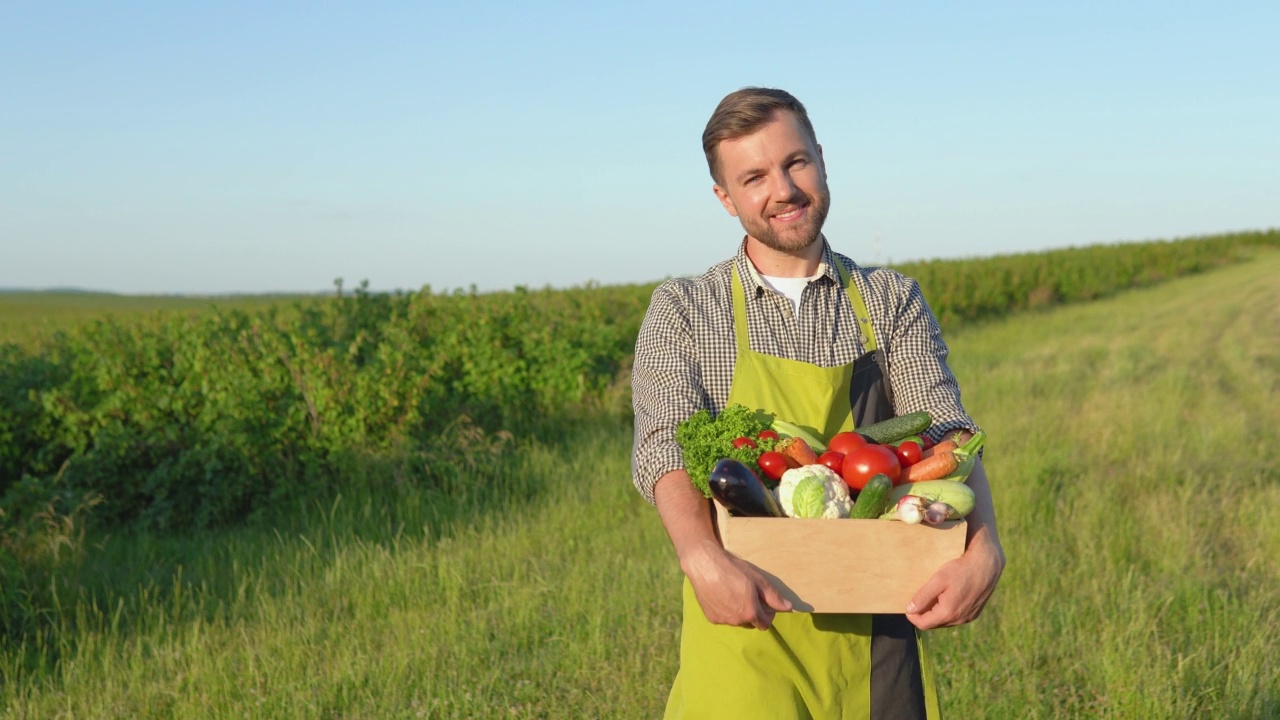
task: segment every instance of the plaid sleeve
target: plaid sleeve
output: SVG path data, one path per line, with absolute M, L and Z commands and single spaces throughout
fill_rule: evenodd
M 894 390 L 895 414 L 900 415 L 926 409 L 934 420 L 928 434 L 936 441 L 948 432 L 959 429 L 974 431 L 980 429 L 963 407 L 959 385 L 947 362 L 949 351 L 935 317 L 916 281 L 893 272 L 895 282 L 890 283 L 888 302 L 892 315 L 887 357 L 891 386 Z
M 633 483 L 645 499 L 654 504 L 654 485 L 665 473 L 684 467 L 683 455 L 675 439 L 675 426 L 708 403 L 703 390 L 692 326 L 687 281 L 671 280 L 659 286 L 654 292 L 638 335 L 632 374 L 633 407 L 635 418 L 635 431 L 632 458 Z

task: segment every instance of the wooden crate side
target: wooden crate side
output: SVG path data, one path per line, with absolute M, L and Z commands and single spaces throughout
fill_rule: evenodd
M 901 613 L 912 596 L 942 564 L 963 554 L 967 526 L 966 521 L 953 521 L 936 526 L 907 524 L 884 520 L 803 520 L 791 518 L 733 518 L 717 503 L 716 519 L 723 547 L 758 567 L 798 611 L 817 612 Z

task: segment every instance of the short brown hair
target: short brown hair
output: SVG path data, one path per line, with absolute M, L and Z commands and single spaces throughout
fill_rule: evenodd
M 721 142 L 750 135 L 771 121 L 778 111 L 789 111 L 795 115 L 816 145 L 816 135 L 802 103 L 788 92 L 778 89 L 755 87 L 745 87 L 724 97 L 715 110 L 707 124 L 702 137 L 704 151 L 713 180 L 722 184 L 718 166 L 718 147 Z

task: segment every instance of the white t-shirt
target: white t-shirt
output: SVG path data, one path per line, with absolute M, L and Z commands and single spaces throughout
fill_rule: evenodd
M 789 298 L 792 302 L 794 312 L 798 314 L 801 297 L 805 287 L 819 276 L 809 277 L 778 277 L 768 276 L 761 274 L 761 279 L 767 286 Z

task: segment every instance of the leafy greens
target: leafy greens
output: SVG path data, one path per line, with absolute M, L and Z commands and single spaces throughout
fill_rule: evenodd
M 722 458 L 734 458 L 744 463 L 760 477 L 764 477 L 756 461 L 762 452 L 774 449 L 774 440 L 756 438 L 759 432 L 769 427 L 769 423 L 754 411 L 740 404 L 732 404 L 725 407 L 721 413 L 713 418 L 708 409 L 701 409 L 676 426 L 676 439 L 682 450 L 686 469 L 694 485 L 707 497 L 711 497 L 709 486 L 709 475 L 715 464 Z M 734 448 L 733 441 L 740 437 L 752 438 L 758 447 Z

